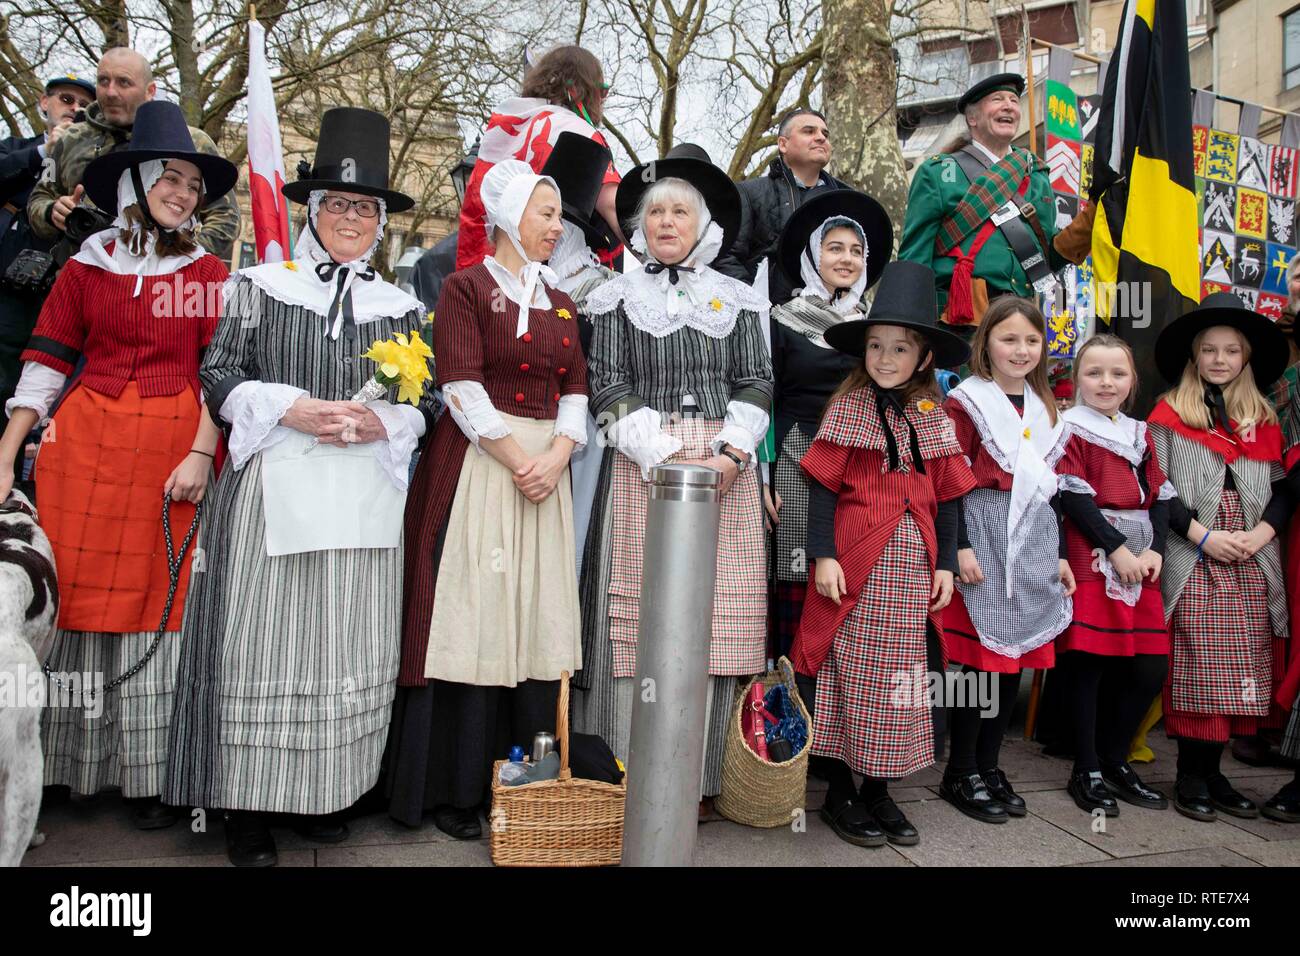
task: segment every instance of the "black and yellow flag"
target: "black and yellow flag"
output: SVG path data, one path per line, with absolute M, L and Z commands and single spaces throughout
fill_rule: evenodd
M 1137 412 L 1144 415 L 1165 386 L 1154 366 L 1154 342 L 1161 328 L 1199 301 L 1198 221 L 1191 126 L 1191 96 L 1185 0 L 1126 0 L 1118 41 L 1108 68 L 1096 137 L 1091 197 L 1098 205 L 1092 240 L 1094 278 L 1093 301 L 1098 319 L 1131 344 L 1137 356 L 1141 389 Z

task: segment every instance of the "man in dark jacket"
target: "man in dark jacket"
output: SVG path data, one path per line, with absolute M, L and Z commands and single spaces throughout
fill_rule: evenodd
M 38 103 L 45 125 L 33 137 L 10 137 L 0 141 L 0 408 L 13 395 L 20 372 L 19 356 L 26 346 L 44 298 L 35 292 L 12 287 L 2 278 L 18 255 L 27 248 L 47 252 L 52 243 L 33 235 L 26 213 L 27 198 L 46 166 L 48 152 L 72 126 L 78 114 L 95 100 L 95 85 L 90 79 L 72 74 L 63 74 L 49 79 Z M 7 414 L 0 414 L 0 423 L 7 421 Z M 21 458 L 16 467 L 22 470 Z
M 796 108 L 782 117 L 778 132 L 778 156 L 770 163 L 767 174 L 738 184 L 742 199 L 742 219 L 737 239 L 727 254 L 719 258 L 712 266 L 719 271 L 750 283 L 754 281 L 759 263 L 766 258 L 769 263 L 769 297 L 773 305 L 784 303 L 793 297 L 795 286 L 781 271 L 775 259 L 777 242 L 782 229 L 794 210 L 810 196 L 822 190 L 848 187 L 825 172 L 832 150 L 829 130 L 822 113 L 808 108 Z

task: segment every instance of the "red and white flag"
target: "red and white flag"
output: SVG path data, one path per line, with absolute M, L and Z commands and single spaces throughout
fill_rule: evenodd
M 280 192 L 285 180 L 283 154 L 275 100 L 265 53 L 265 29 L 255 20 L 249 19 L 249 53 L 247 107 L 248 160 L 250 196 L 258 263 L 282 261 L 291 255 L 287 198 Z

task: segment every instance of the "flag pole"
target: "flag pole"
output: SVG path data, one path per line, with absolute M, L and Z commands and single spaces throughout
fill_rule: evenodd
M 251 3 L 249 5 L 249 18 L 251 22 L 257 22 L 256 9 L 255 4 Z
M 1025 40 L 1024 47 L 1026 54 L 1026 75 L 1028 99 L 1029 125 L 1029 148 L 1031 153 L 1038 156 L 1036 128 L 1037 123 L 1035 103 L 1036 99 L 1035 79 L 1033 64 L 1033 39 L 1031 35 L 1026 9 L 1022 3 L 1021 12 L 1025 30 L 1024 36 Z

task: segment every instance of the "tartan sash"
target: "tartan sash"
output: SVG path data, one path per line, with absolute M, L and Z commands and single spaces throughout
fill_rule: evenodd
M 990 219 L 995 212 L 1009 201 L 1032 170 L 1035 158 L 1026 151 L 1014 148 L 1009 155 L 996 163 L 974 181 L 954 210 L 942 221 L 936 240 L 936 249 L 941 255 L 959 247 L 968 237 Z

